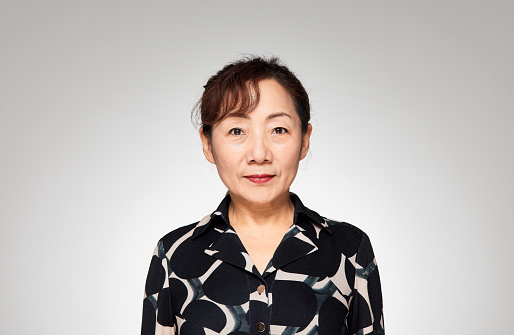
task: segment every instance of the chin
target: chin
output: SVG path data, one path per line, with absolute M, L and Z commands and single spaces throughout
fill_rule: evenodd
M 257 190 L 248 190 L 237 194 L 238 197 L 243 199 L 248 202 L 255 205 L 267 205 L 272 203 L 282 196 L 284 192 Z M 285 193 L 289 194 L 289 189 Z

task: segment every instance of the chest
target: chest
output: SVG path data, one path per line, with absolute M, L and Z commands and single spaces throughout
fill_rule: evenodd
M 250 232 L 240 233 L 238 234 L 241 241 L 252 262 L 260 273 L 264 273 L 282 239 L 285 232 L 284 233 L 256 234 Z
M 294 260 L 278 269 L 270 269 L 262 275 L 219 259 L 213 261 L 207 269 L 193 278 L 182 278 L 176 272 L 171 272 L 169 280 L 170 308 L 178 329 L 178 334 L 209 334 L 208 330 L 221 334 L 279 334 L 312 333 L 337 335 L 345 333 L 345 323 L 351 298 L 351 273 L 345 273 L 346 260 L 341 257 L 336 270 L 333 263 L 329 265 L 324 262 L 321 254 L 313 253 Z M 203 264 L 208 258 L 197 261 Z

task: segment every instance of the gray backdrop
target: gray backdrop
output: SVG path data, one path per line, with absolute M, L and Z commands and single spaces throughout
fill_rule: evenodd
M 382 276 L 387 334 L 507 334 L 512 331 L 514 206 L 514 84 L 513 1 L 440 0 L 432 1 L 159 1 L 1 1 L 0 13 L 0 188 L 1 334 L 138 334 L 144 283 L 154 245 L 169 230 L 196 221 L 213 210 L 226 192 L 214 169 L 202 156 L 200 141 L 190 121 L 190 111 L 209 75 L 244 52 L 280 56 L 299 76 L 310 94 L 313 110 L 312 148 L 292 188 L 307 205 L 325 216 L 351 222 L 370 234 Z

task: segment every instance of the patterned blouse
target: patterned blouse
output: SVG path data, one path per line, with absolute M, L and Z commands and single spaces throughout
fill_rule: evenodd
M 332 221 L 305 207 L 295 194 L 291 194 L 291 199 L 295 207 L 294 222 L 281 241 L 264 273 L 258 272 L 228 219 L 229 195 L 221 202 L 216 211 L 196 223 L 174 230 L 166 235 L 159 241 L 152 258 L 146 283 L 143 307 L 142 335 L 159 334 L 171 335 L 226 334 L 240 335 L 247 334 L 325 334 L 329 335 L 346 334 L 384 334 L 381 289 L 378 270 L 370 241 L 365 233 L 348 223 Z

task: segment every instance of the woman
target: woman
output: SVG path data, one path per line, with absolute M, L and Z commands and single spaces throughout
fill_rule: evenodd
M 208 80 L 202 97 L 197 106 L 202 122 L 200 132 L 205 158 L 216 166 L 221 179 L 228 189 L 228 193 L 216 210 L 198 222 L 172 231 L 159 241 L 153 256 L 146 284 L 141 334 L 383 334 L 382 302 L 379 276 L 370 242 L 365 233 L 350 224 L 329 220 L 304 206 L 297 196 L 289 191 L 297 172 L 299 163 L 307 154 L 312 130 L 308 95 L 299 80 L 275 58 L 269 60 L 256 57 L 229 64 Z

